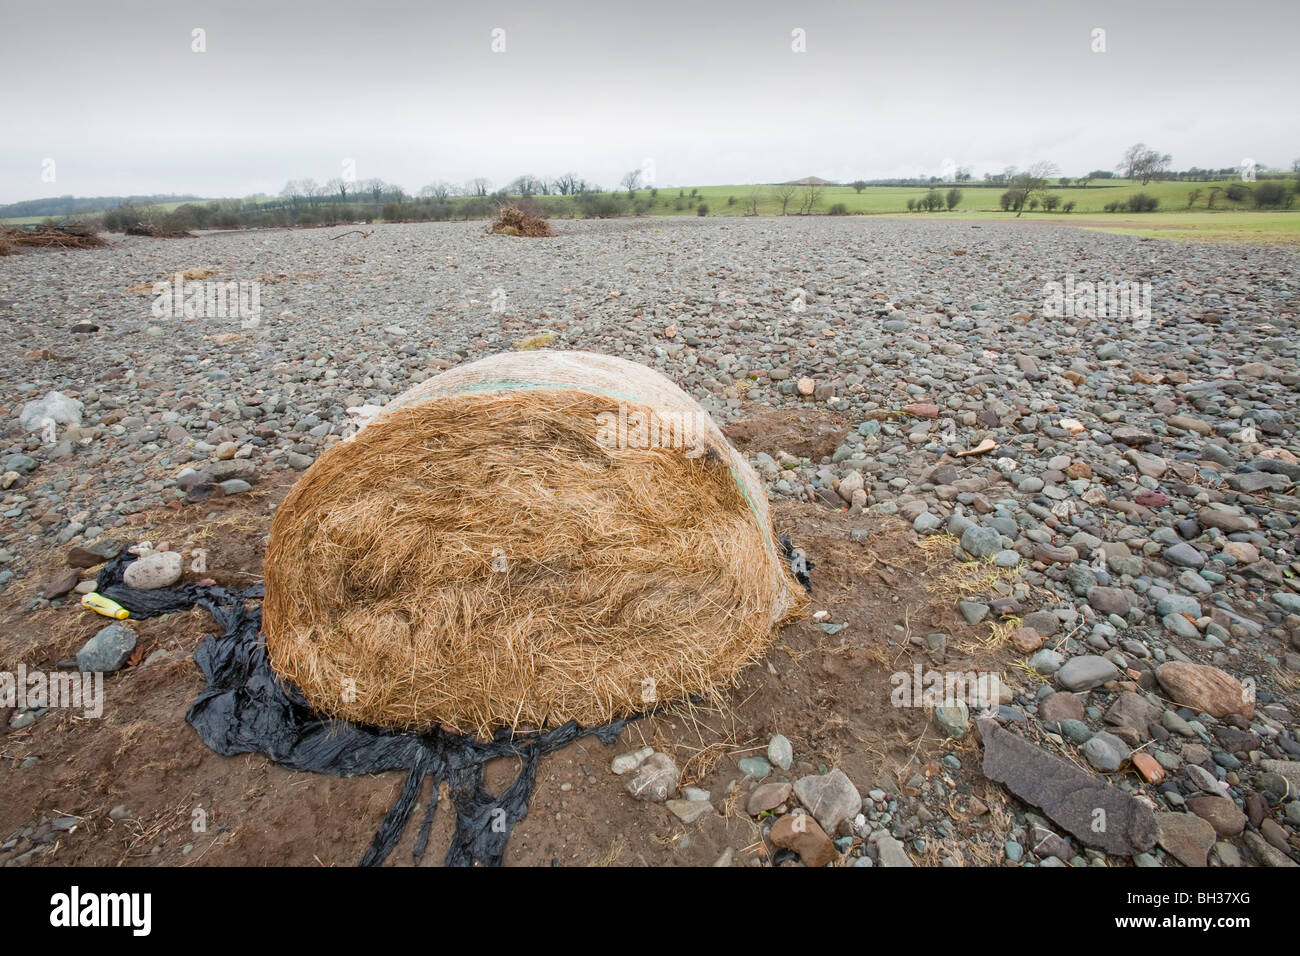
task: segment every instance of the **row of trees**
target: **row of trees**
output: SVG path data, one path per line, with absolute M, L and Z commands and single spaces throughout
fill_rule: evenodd
M 336 177 L 321 184 L 311 178 L 289 180 L 278 196 L 295 207 L 305 205 L 313 208 L 327 202 L 370 201 L 376 203 L 404 199 L 404 192 L 401 187 L 385 182 L 381 179 L 349 180 L 342 177 Z
M 1159 199 L 1140 192 L 1125 200 L 1108 203 L 1102 208 L 1108 213 L 1123 212 L 1142 213 L 1155 211 L 1159 205 Z
M 847 184 L 859 194 L 870 185 L 909 186 L 932 184 L 941 184 L 950 182 L 959 184 L 972 182 L 973 175 L 970 167 L 958 167 L 947 177 L 933 176 L 926 178 L 897 179 L 877 180 L 870 181 L 858 179 Z M 988 173 L 984 176 L 988 180 Z
M 1242 176 L 1246 170 L 1242 167 L 1231 167 L 1214 170 L 1195 167 L 1184 171 L 1174 171 L 1170 169 L 1173 156 L 1150 148 L 1143 143 L 1137 143 L 1127 149 L 1115 170 L 1125 179 L 1140 180 L 1143 186 L 1154 180 L 1209 181 L 1232 179 Z M 1268 164 L 1255 160 L 1250 160 L 1249 176 L 1253 177 L 1283 178 L 1285 174 L 1282 170 L 1270 171 Z M 1300 172 L 1300 158 L 1291 162 L 1291 173 Z M 1282 191 L 1265 193 L 1281 197 Z
M 640 169 L 624 175 L 617 191 L 608 191 L 571 173 L 547 181 L 531 175 L 520 176 L 494 192 L 487 178 L 475 178 L 458 187 L 442 181 L 423 186 L 415 197 L 408 196 L 400 187 L 377 180 L 359 181 L 348 186 L 334 179 L 322 185 L 310 180 L 291 180 L 280 193 L 280 202 L 310 220 L 312 211 L 333 205 L 355 206 L 359 203 L 382 207 L 382 218 L 425 217 L 419 214 L 432 210 L 440 214 L 435 218 L 470 218 L 483 213 L 475 199 L 500 204 L 515 198 L 541 201 L 544 213 L 556 214 L 556 208 L 586 216 L 643 215 L 660 205 L 680 212 L 692 207 L 701 216 L 697 189 L 677 190 L 677 195 L 660 197 L 658 188 L 642 185 Z M 825 187 L 819 183 L 783 183 L 770 186 L 753 186 L 742 202 L 745 214 L 758 216 L 760 204 L 772 203 L 780 207 L 781 215 L 812 215 L 821 205 Z M 728 197 L 730 207 L 738 204 L 737 196 Z M 402 212 L 405 216 L 389 216 L 389 212 Z M 557 201 L 564 197 L 571 201 L 566 205 Z M 467 209 L 474 211 L 469 215 L 461 215 Z
M 574 173 L 570 172 L 549 180 L 529 174 L 525 174 L 515 178 L 505 188 L 508 193 L 525 197 L 550 195 L 573 196 L 591 192 L 601 192 L 600 187 L 581 178 Z
M 1083 176 L 1074 178 L 1070 177 L 1058 177 L 1055 184 L 1064 188 L 1087 188 L 1094 179 L 1110 179 L 1114 177 L 1114 172 L 1103 170 L 1094 170 Z M 989 185 L 1011 185 L 1024 174 L 1016 166 L 1009 166 L 1000 174 L 987 173 L 983 176 L 985 183 Z
M 957 189 L 953 188 L 948 190 L 946 194 L 937 189 L 932 189 L 919 199 L 909 199 L 906 204 L 909 211 L 925 211 L 936 212 L 945 209 L 952 211 L 961 202 L 962 192 Z
M 552 179 L 524 173 L 494 192 L 489 178 L 475 177 L 459 185 L 440 180 L 421 187 L 416 196 L 442 203 L 458 198 L 569 196 L 603 192 L 601 187 L 569 171 Z M 1240 169 L 1170 171 L 1172 156 L 1138 142 L 1127 149 L 1114 170 L 1093 170 L 1081 178 L 1060 177 L 1056 184 L 1062 187 L 1085 188 L 1094 180 L 1108 180 L 1118 175 L 1145 185 L 1154 180 L 1172 179 L 1212 181 L 1242 174 Z M 313 208 L 326 203 L 370 202 L 375 204 L 402 203 L 408 198 L 402 187 L 378 179 L 354 180 L 338 177 L 319 183 L 313 179 L 289 180 L 279 197 L 292 206 Z M 1033 192 L 1046 188 L 1048 178 L 1057 171 L 1052 163 L 1040 162 L 1023 171 L 1011 165 L 999 173 L 984 173 L 985 185 L 1008 186 L 1020 207 L 1027 205 Z M 781 184 L 770 189 L 785 216 L 798 195 L 798 212 L 808 214 L 820 199 L 821 185 Z M 932 175 L 928 180 L 880 180 L 873 184 L 914 185 L 973 182 L 970 167 L 957 167 L 946 181 Z M 644 188 L 642 169 L 631 170 L 622 177 L 619 186 L 634 201 L 638 190 Z M 858 193 L 874 183 L 859 179 L 848 184 Z M 1293 170 L 1300 171 L 1300 159 L 1292 163 Z M 748 208 L 756 206 L 752 196 Z
M 1187 193 L 1187 208 L 1193 208 L 1204 195 L 1206 208 L 1213 209 L 1220 203 L 1236 207 L 1249 204 L 1258 209 L 1287 209 L 1292 208 L 1300 191 L 1300 181 L 1266 180 L 1256 184 L 1253 188 L 1239 183 L 1227 185 L 1193 189 Z
M 1144 143 L 1137 143 L 1127 149 L 1114 170 L 1097 169 L 1077 178 L 1061 177 L 1056 182 L 1062 187 L 1086 188 L 1093 180 L 1109 180 L 1117 177 L 1139 181 L 1143 186 L 1154 180 L 1203 181 L 1209 182 L 1236 179 L 1243 174 L 1242 166 L 1214 169 L 1195 167 L 1179 171 L 1171 170 L 1172 156 L 1149 147 Z M 984 184 L 990 186 L 1013 185 L 1026 174 L 1014 166 L 1008 166 L 1001 173 L 987 172 L 983 174 Z M 868 185 L 923 185 L 920 180 L 880 180 L 872 182 L 857 180 L 849 184 L 859 193 Z M 1267 164 L 1256 161 L 1251 170 L 1260 177 L 1284 178 L 1287 174 L 1280 170 L 1272 170 Z M 959 183 L 971 181 L 969 168 L 963 166 L 949 181 Z M 1300 158 L 1290 164 L 1290 172 L 1300 172 Z M 930 182 L 939 182 L 939 177 L 931 177 Z
M 451 199 L 511 195 L 526 197 L 551 195 L 574 196 L 590 192 L 601 192 L 600 188 L 573 173 L 566 173 L 550 180 L 529 174 L 521 175 L 494 193 L 491 180 L 485 177 L 475 177 L 461 184 L 437 181 L 421 187 L 416 194 L 417 198 L 446 202 Z M 394 202 L 400 203 L 410 198 L 402 187 L 377 178 L 359 180 L 336 177 L 321 183 L 311 178 L 288 180 L 278 197 L 294 206 L 315 207 L 325 203 L 370 202 L 378 204 Z
M 421 196 L 409 197 L 399 190 L 372 184 L 349 194 L 355 201 L 300 197 L 296 205 L 291 198 L 267 201 L 233 199 L 183 204 L 170 211 L 158 206 L 125 205 L 103 212 L 102 225 L 111 231 L 123 231 L 143 225 L 162 235 L 176 235 L 193 230 L 338 224 L 359 221 L 440 221 L 491 218 L 500 206 L 510 202 L 530 204 L 537 214 L 552 217 L 605 218 L 653 213 L 656 207 L 706 216 L 710 211 L 697 190 L 682 189 L 661 197 L 657 188 L 627 196 L 623 191 L 583 191 L 575 195 L 548 195 L 542 198 L 508 194 L 506 189 L 482 195 L 423 190 Z M 1267 180 L 1251 185 L 1237 183 L 1193 189 L 1187 193 L 1188 209 L 1201 203 L 1208 209 L 1250 206 L 1261 209 L 1293 208 L 1300 184 L 1289 180 Z M 1075 201 L 1065 201 L 1048 186 L 1052 165 L 1041 163 L 1017 174 L 1000 198 L 1001 210 L 1021 215 L 1026 211 L 1073 212 Z M 758 216 L 762 207 L 778 206 L 782 215 L 819 213 L 825 189 L 819 184 L 785 184 L 751 189 L 743 198 L 728 197 L 727 206 L 740 205 L 745 216 Z M 963 192 L 955 188 L 944 191 L 932 188 L 923 195 L 906 201 L 909 212 L 953 211 L 962 202 Z M 1159 208 L 1158 198 L 1139 193 L 1104 205 L 1105 212 L 1150 212 Z M 846 204 L 836 203 L 827 211 L 833 215 L 848 215 Z
M 478 176 L 457 186 L 441 180 L 428 184 L 411 197 L 402 187 L 377 178 L 357 180 L 338 177 L 322 182 L 309 178 L 288 181 L 277 197 L 185 203 L 172 210 L 129 204 L 105 211 L 102 224 L 109 229 L 129 228 L 142 223 L 168 235 L 195 229 L 312 225 L 375 220 L 438 220 L 484 218 L 493 215 L 498 206 L 519 199 L 539 202 L 538 211 L 547 216 L 605 217 L 653 213 L 655 207 L 709 214 L 696 189 L 662 197 L 656 187 L 642 185 L 642 172 L 634 169 L 623 176 L 618 190 L 606 191 L 571 172 L 549 179 L 524 173 L 493 192 L 491 180 Z M 1095 170 L 1077 179 L 1056 178 L 1056 165 L 1043 160 L 1023 170 L 1011 166 L 999 174 L 984 174 L 985 185 L 1007 185 L 1000 198 L 1001 209 L 1020 215 L 1027 210 L 1072 212 L 1076 204 L 1050 192 L 1055 187 L 1085 187 L 1093 180 L 1111 180 L 1116 174 L 1146 184 L 1154 179 L 1177 178 L 1185 174 L 1168 172 L 1172 157 L 1138 143 L 1126 150 L 1115 171 Z M 1252 204 L 1257 208 L 1291 208 L 1300 192 L 1300 184 L 1280 173 L 1250 186 L 1240 182 L 1189 191 L 1189 209 L 1204 197 L 1206 206 Z M 744 215 L 759 216 L 761 207 L 778 207 L 781 215 L 810 215 L 821 210 L 825 184 L 816 181 L 754 186 L 739 200 Z M 953 210 L 961 202 L 962 190 L 930 188 L 923 196 L 906 201 L 909 211 Z M 1107 211 L 1149 211 L 1157 207 L 1154 198 L 1141 195 L 1107 205 Z M 957 181 L 971 181 L 968 167 L 954 173 Z M 839 215 L 848 214 L 846 204 L 836 203 L 829 212 Z M 858 179 L 849 185 L 860 194 L 870 183 Z M 1213 170 L 1191 170 L 1196 174 L 1217 175 Z M 736 206 L 739 197 L 732 195 L 726 205 Z M 1292 168 L 1300 171 L 1300 159 Z

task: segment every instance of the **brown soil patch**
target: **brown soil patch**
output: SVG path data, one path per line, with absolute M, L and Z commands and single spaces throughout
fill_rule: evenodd
M 956 772 L 937 763 L 946 750 L 926 709 L 891 707 L 891 674 L 932 666 L 922 645 L 927 632 L 949 633 L 948 670 L 1006 670 L 1006 647 L 986 643 L 989 626 L 967 627 L 954 612 L 952 594 L 937 587 L 946 567 L 899 521 L 783 502 L 774 508 L 778 533 L 790 534 L 815 563 L 810 611 L 826 610 L 843 629 L 832 635 L 808 617 L 785 628 L 765 659 L 742 673 L 739 687 L 705 704 L 673 706 L 632 724 L 612 748 L 590 738 L 543 759 L 529 815 L 516 828 L 505 857 L 507 865 L 595 864 L 708 865 L 730 847 L 736 864 L 766 861 L 759 826 L 742 810 L 747 789 L 736 761 L 764 753 L 769 737 L 780 731 L 793 742 L 796 759 L 789 778 L 841 767 L 860 788 L 905 788 L 910 777 L 943 774 L 963 794 L 999 799 L 978 771 L 978 751 L 970 735 L 955 747 L 963 768 Z M 144 658 L 162 648 L 167 658 L 125 669 L 106 680 L 103 718 L 50 710 L 29 727 L 0 735 L 0 844 L 26 826 L 69 814 L 81 820 L 71 832 L 55 832 L 27 862 L 62 865 L 353 865 L 359 860 L 402 783 L 402 773 L 349 779 L 289 771 L 256 754 L 228 759 L 209 751 L 183 719 L 202 682 L 191 652 L 214 624 L 202 611 L 137 622 Z M 257 485 L 253 494 L 141 515 L 131 534 L 207 548 L 209 576 L 228 585 L 256 581 L 273 507 L 295 475 Z M 29 614 L 10 591 L 0 606 L 7 642 L 0 646 L 0 666 L 54 669 L 105 621 L 72 606 Z M 670 753 L 685 772 L 683 783 L 706 787 L 720 813 L 683 826 L 665 807 L 633 801 L 607 767 L 613 756 L 645 744 Z M 947 849 L 985 844 L 991 860 L 998 828 L 971 824 L 961 796 L 949 811 L 956 827 Z M 449 801 L 438 815 L 425 865 L 440 865 L 453 825 Z M 389 864 L 409 866 L 417 825 L 411 824 Z M 506 760 L 488 768 L 489 787 L 504 786 L 516 769 Z M 37 846 L 24 837 L 0 862 L 15 858 Z M 62 565 L 63 549 L 48 553 L 47 570 Z M 108 812 L 122 803 L 130 815 L 113 821 Z M 869 532 L 864 542 L 850 540 L 852 528 Z M 932 841 L 933 863 L 945 849 Z
M 816 462 L 832 455 L 849 431 L 849 422 L 842 416 L 822 408 L 767 408 L 723 428 L 724 434 L 740 451 L 752 454 L 762 451 L 774 456 L 780 451 Z

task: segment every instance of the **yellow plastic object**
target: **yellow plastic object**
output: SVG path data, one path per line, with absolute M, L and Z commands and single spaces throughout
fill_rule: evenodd
M 91 592 L 84 595 L 81 602 L 82 606 L 92 610 L 101 615 L 120 620 L 129 618 L 129 611 L 113 601 L 95 592 Z

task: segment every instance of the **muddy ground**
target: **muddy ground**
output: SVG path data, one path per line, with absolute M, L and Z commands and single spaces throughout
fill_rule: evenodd
M 1006 672 L 1011 655 L 987 623 L 969 627 L 956 613 L 948 585 L 955 566 L 950 552 L 923 543 L 902 521 L 816 504 L 783 502 L 774 507 L 777 532 L 790 535 L 815 564 L 810 612 L 829 611 L 825 623 L 806 617 L 783 628 L 763 661 L 745 670 L 736 688 L 705 704 L 673 706 L 631 724 L 613 747 L 589 737 L 543 760 L 528 816 L 515 827 L 505 865 L 762 865 L 774 861 L 756 820 L 745 814 L 743 797 L 752 788 L 736 761 L 764 752 L 773 733 L 789 737 L 796 757 L 789 778 L 841 767 L 860 788 L 910 792 L 917 776 L 947 775 L 952 838 L 929 844 L 930 863 L 950 854 L 970 863 L 1000 859 L 999 795 L 981 775 L 973 737 L 946 745 L 926 709 L 890 706 L 890 675 L 932 665 L 922 638 L 933 631 L 948 633 L 946 669 Z M 344 779 L 283 769 L 262 756 L 221 757 L 207 749 L 183 718 L 204 683 L 191 654 L 214 625 L 206 611 L 194 611 L 134 622 L 141 638 L 131 666 L 107 678 L 101 719 L 53 709 L 25 728 L 12 731 L 0 714 L 0 844 L 24 834 L 0 861 L 39 865 L 354 865 L 400 790 L 403 773 Z M 137 515 L 121 535 L 207 553 L 208 578 L 241 588 L 259 579 L 263 546 L 274 508 L 291 486 L 286 476 L 260 484 L 250 493 Z M 106 621 L 74 604 L 26 613 L 24 588 L 3 595 L 0 664 L 53 671 Z M 683 784 L 707 788 L 718 813 L 685 826 L 662 805 L 633 800 L 608 766 L 615 755 L 647 744 L 669 754 L 683 770 Z M 844 424 L 829 415 L 811 425 L 765 414 L 727 429 L 742 449 L 751 434 L 836 444 Z M 453 825 L 448 801 L 438 815 L 424 865 L 440 865 Z M 416 826 L 411 825 L 387 865 L 411 865 Z M 47 551 L 33 582 L 67 565 L 64 548 Z M 488 767 L 489 788 L 503 787 L 516 773 L 513 760 Z M 950 752 L 962 762 L 959 771 L 938 762 Z M 969 800 L 973 795 L 995 805 L 991 814 Z M 846 625 L 832 635 L 822 623 Z

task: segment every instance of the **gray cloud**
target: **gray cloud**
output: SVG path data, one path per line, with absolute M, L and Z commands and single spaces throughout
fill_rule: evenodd
M 1294 108 L 1288 106 L 1300 69 L 1288 46 L 1300 18 L 1290 0 L 1235 3 L 1228 18 L 1221 4 L 1197 0 L 1176 5 L 1106 2 L 1049 7 L 1031 0 L 929 4 L 751 3 L 605 5 L 593 2 L 445 4 L 325 1 L 295 8 L 261 3 L 132 2 L 25 3 L 5 0 L 0 52 L 9 76 L 0 93 L 0 203 L 46 195 L 190 192 L 210 196 L 278 192 L 287 178 L 338 176 L 344 158 L 355 159 L 358 177 L 380 176 L 413 190 L 436 179 L 460 182 L 480 174 L 501 185 L 522 172 L 551 176 L 570 169 L 607 187 L 650 157 L 661 185 L 774 181 L 812 174 L 835 180 L 938 173 L 947 158 L 981 172 L 1050 158 L 1066 175 L 1114 166 L 1125 147 L 1139 139 L 1173 154 L 1175 167 L 1236 165 L 1244 156 L 1282 166 L 1300 154 Z M 1107 53 L 1090 52 L 1092 28 L 1106 29 Z M 191 53 L 191 29 L 206 30 L 207 53 Z M 791 30 L 806 30 L 807 53 L 791 52 Z M 55 159 L 57 182 L 41 182 L 41 161 Z M 505 29 L 506 52 L 491 52 L 491 30 Z M 1226 42 L 1229 23 L 1242 42 Z

